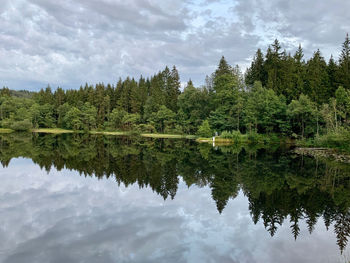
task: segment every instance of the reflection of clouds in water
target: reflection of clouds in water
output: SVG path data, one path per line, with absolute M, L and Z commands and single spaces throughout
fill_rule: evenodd
M 118 186 L 112 179 L 108 180 L 79 176 L 74 172 L 66 170 L 58 172 L 54 169 L 48 174 L 29 160 L 19 159 L 12 161 L 9 168 L 3 169 L 0 174 L 1 179 L 0 194 L 0 261 L 9 262 L 121 262 L 125 261 L 142 262 L 310 262 L 330 262 L 339 256 L 333 231 L 326 232 L 322 221 L 316 225 L 313 234 L 309 235 L 305 224 L 301 224 L 301 233 L 296 243 L 291 234 L 288 222 L 279 228 L 275 237 L 271 238 L 260 222 L 255 226 L 250 218 L 247 199 L 241 193 L 235 200 L 231 200 L 221 215 L 217 212 L 215 203 L 212 199 L 210 191 L 207 187 L 200 189 L 193 186 L 189 189 L 181 182 L 175 200 L 165 201 L 150 189 L 141 189 L 136 185 L 130 187 Z

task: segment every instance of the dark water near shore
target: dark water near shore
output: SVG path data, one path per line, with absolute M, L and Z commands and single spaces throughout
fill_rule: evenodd
M 350 252 L 347 245 L 350 234 L 350 166 L 329 161 L 319 160 L 292 154 L 289 150 L 276 147 L 265 149 L 257 147 L 216 147 L 184 140 L 166 140 L 138 138 L 124 138 L 84 135 L 45 135 L 9 134 L 0 136 L 0 262 L 329 262 L 343 262 L 350 257 Z

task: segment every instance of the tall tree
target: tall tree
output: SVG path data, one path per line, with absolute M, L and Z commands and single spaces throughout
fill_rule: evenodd
M 264 63 L 264 56 L 261 50 L 262 49 L 258 49 L 254 57 L 250 67 L 247 71 L 245 77 L 246 84 L 249 86 L 253 86 L 254 82 L 257 81 L 263 82 L 265 80 Z
M 167 108 L 168 108 L 174 112 L 177 112 L 177 100 L 180 93 L 180 78 L 177 70 L 175 66 L 174 65 L 169 75 L 166 75 L 166 94 L 167 98 L 166 103 Z
M 288 114 L 294 122 L 294 129 L 298 130 L 298 131 L 303 139 L 306 135 L 308 136 L 315 133 L 315 127 L 316 117 L 315 117 L 317 112 L 316 105 L 310 100 L 308 96 L 302 94 L 298 100 L 294 100 L 289 104 L 288 109 Z
M 280 42 L 276 39 L 275 39 L 274 43 L 268 48 L 265 61 L 264 68 L 267 73 L 267 82 L 262 84 L 265 84 L 267 88 L 274 90 L 277 94 L 281 94 L 282 84 L 280 78 L 280 74 L 281 66 L 280 68 L 282 52 L 280 52 L 281 48 Z
M 290 101 L 290 99 L 294 100 L 298 99 L 301 94 L 304 90 L 305 83 L 305 62 L 303 58 L 304 56 L 303 50 L 300 44 L 299 45 L 299 46 L 293 57 L 294 59 L 293 83 L 293 89 L 289 95 L 287 97 L 288 101 Z
M 327 97 L 333 97 L 335 96 L 335 92 L 337 89 L 339 85 L 337 78 L 337 74 L 339 70 L 338 67 L 338 66 L 334 59 L 332 55 L 331 56 L 327 66 L 327 70 L 329 81 L 329 85 L 327 95 Z
M 343 86 L 345 89 L 349 90 L 350 88 L 350 41 L 348 33 L 342 46 L 342 49 L 341 54 L 339 60 L 339 73 L 338 80 L 339 84 Z
M 309 96 L 311 100 L 315 101 L 320 104 L 329 101 L 328 93 L 329 94 L 328 90 L 329 84 L 327 68 L 327 65 L 319 50 L 314 53 L 312 58 L 307 62 L 306 69 L 306 75 L 305 94 Z

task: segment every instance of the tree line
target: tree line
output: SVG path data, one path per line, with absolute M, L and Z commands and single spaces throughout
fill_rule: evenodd
M 0 92 L 0 115 L 1 127 L 22 130 L 34 128 L 61 128 L 77 130 L 112 130 L 188 134 L 195 134 L 205 137 L 211 137 L 215 132 L 264 133 L 276 133 L 296 137 L 306 138 L 321 134 L 345 133 L 349 125 L 350 105 L 350 42 L 348 34 L 342 45 L 342 50 L 338 61 L 331 57 L 327 63 L 320 51 L 316 51 L 311 58 L 305 61 L 301 45 L 293 56 L 282 49 L 277 39 L 269 46 L 265 55 L 259 48 L 247 72 L 243 75 L 238 66 L 230 66 L 223 56 L 215 72 L 206 78 L 206 85 L 196 88 L 190 79 L 182 92 L 179 74 L 175 66 L 171 69 L 167 67 L 149 78 L 140 77 L 137 81 L 133 78 L 120 79 L 115 85 L 101 83 L 94 85 L 87 84 L 76 90 L 65 90 L 58 88 L 53 91 L 49 86 L 39 92 L 27 93 L 21 96 L 4 87 Z

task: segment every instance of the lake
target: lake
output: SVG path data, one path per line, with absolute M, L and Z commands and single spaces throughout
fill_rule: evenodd
M 47 135 L 13 133 L 0 136 L 0 245 L 0 262 L 250 262 L 346 262 L 350 257 L 350 252 L 347 246 L 350 230 L 350 166 L 330 161 L 301 156 L 292 153 L 289 148 L 277 146 L 271 147 L 216 146 L 201 144 L 188 140 L 177 140 L 95 136 L 79 134 Z

